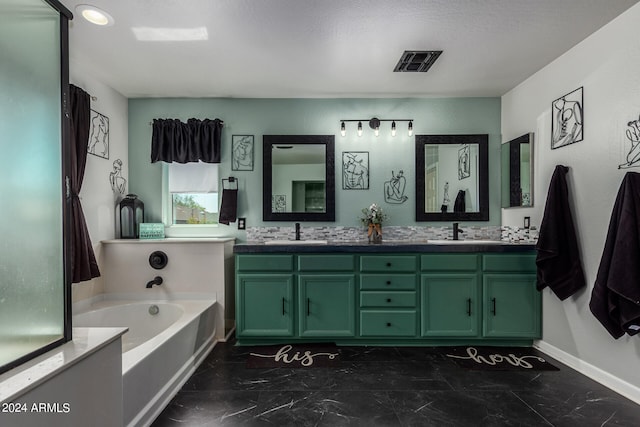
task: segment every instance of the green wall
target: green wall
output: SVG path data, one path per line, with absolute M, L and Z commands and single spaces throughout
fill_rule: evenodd
M 387 225 L 442 225 L 442 223 L 415 223 L 415 154 L 414 138 L 407 137 L 406 122 L 398 123 L 397 137 L 390 136 L 390 123 L 382 122 L 379 138 L 375 136 L 367 123 L 363 123 L 364 130 L 362 138 L 356 135 L 355 123 L 347 123 L 347 137 L 340 136 L 340 119 L 399 118 L 413 118 L 414 134 L 460 134 L 483 133 L 489 134 L 490 221 L 473 225 L 500 225 L 500 219 L 500 98 L 466 98 L 348 99 L 244 99 L 222 98 L 147 98 L 129 100 L 129 191 L 138 195 L 145 202 L 146 222 L 161 222 L 161 163 L 150 164 L 151 121 L 155 118 L 176 118 L 185 121 L 190 118 L 219 118 L 224 121 L 222 162 L 220 172 L 222 178 L 232 175 L 240 179 L 238 215 L 247 218 L 247 226 L 292 226 L 288 223 L 262 222 L 262 136 L 266 134 L 334 134 L 336 143 L 336 223 L 308 223 L 312 225 L 359 226 L 358 218 L 361 209 L 375 202 L 381 205 L 390 215 Z M 342 190 L 341 167 L 340 161 L 342 151 L 368 151 L 370 155 L 370 190 Z M 231 136 L 235 135 L 255 135 L 255 171 L 231 171 Z M 403 170 L 407 181 L 406 195 L 410 197 L 404 204 L 392 205 L 383 202 L 383 183 L 399 170 Z M 229 226 L 221 225 L 217 234 L 244 237 L 233 223 Z

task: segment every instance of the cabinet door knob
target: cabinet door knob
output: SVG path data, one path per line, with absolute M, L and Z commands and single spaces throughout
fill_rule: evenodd
M 387 327 L 391 327 L 391 323 L 389 322 L 387 322 L 386 325 Z
M 386 283 L 386 285 L 391 285 L 391 281 L 389 280 L 387 280 Z
M 388 303 L 392 302 L 391 301 L 391 298 L 387 298 L 386 301 Z
M 391 262 L 387 262 L 386 265 L 387 267 L 391 267 L 392 265 L 392 263 Z

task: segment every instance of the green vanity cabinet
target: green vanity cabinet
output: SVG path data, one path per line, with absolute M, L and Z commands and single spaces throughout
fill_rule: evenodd
M 373 338 L 416 337 L 417 333 L 417 299 L 416 284 L 417 258 L 415 254 L 389 255 L 376 255 L 360 255 L 360 282 L 359 286 L 360 308 L 360 336 Z
M 541 338 L 541 294 L 536 288 L 536 270 L 534 254 L 504 254 L 502 255 L 484 255 L 483 260 L 483 303 L 484 307 L 483 328 L 484 337 L 501 338 Z
M 477 337 L 479 333 L 479 327 L 481 318 L 480 303 L 481 296 L 478 275 L 473 273 L 447 274 L 422 274 L 421 279 L 421 293 L 422 297 L 421 314 L 421 335 L 427 337 Z
M 541 297 L 535 286 L 535 255 L 530 253 L 511 254 L 430 254 L 421 256 L 421 335 L 425 337 L 441 337 L 445 338 L 466 337 L 474 337 L 492 339 L 519 339 L 540 338 Z
M 298 279 L 298 329 L 300 337 L 355 337 L 355 280 L 354 275 L 342 274 L 299 274 Z
M 483 335 L 487 337 L 525 337 L 538 338 L 540 334 L 540 294 L 535 287 L 536 281 L 536 274 L 485 274 L 483 278 L 483 294 L 484 310 Z
M 479 333 L 479 327 L 481 319 L 481 291 L 478 271 L 481 254 L 447 254 L 425 254 L 420 257 L 421 275 L 421 335 L 425 337 L 477 337 Z
M 413 248 L 413 252 L 354 252 L 306 251 L 286 253 L 236 253 L 236 297 L 237 336 L 239 345 L 290 342 L 333 341 L 346 344 L 447 345 L 453 344 L 500 345 L 530 345 L 532 340 L 541 336 L 541 297 L 535 286 L 536 277 L 535 254 L 534 250 L 498 251 L 461 250 L 421 252 Z
M 236 278 L 237 306 L 236 332 L 238 337 L 292 337 L 294 333 L 294 306 L 293 275 L 289 274 L 237 274 Z
M 292 338 L 308 340 L 312 338 L 320 339 L 354 337 L 356 328 L 355 271 L 354 255 L 316 255 L 312 256 L 285 254 L 287 255 L 251 255 L 236 255 L 236 290 L 237 336 L 240 340 Z

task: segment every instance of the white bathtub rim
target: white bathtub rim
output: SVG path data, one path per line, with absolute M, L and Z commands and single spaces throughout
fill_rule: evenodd
M 140 302 L 173 302 L 181 300 L 217 300 L 217 296 L 215 292 L 207 293 L 175 293 L 164 295 L 153 295 L 149 293 L 141 292 L 130 292 L 126 293 L 104 293 L 96 295 L 90 298 L 84 299 L 72 303 L 72 314 L 74 315 L 91 310 L 91 306 L 96 306 L 106 301 L 126 301 L 131 303 Z
M 167 303 L 180 305 L 184 311 L 180 317 L 166 329 L 138 346 L 122 354 L 122 371 L 124 375 L 143 360 L 146 355 L 169 339 L 173 335 L 192 321 L 216 303 L 215 299 L 198 300 L 194 299 L 162 300 L 155 300 L 143 299 L 133 300 L 127 299 L 123 300 L 110 298 L 108 299 L 102 299 L 89 306 L 87 310 L 74 313 L 79 314 L 85 313 L 84 312 L 125 305 L 140 305 L 142 309 L 151 305 Z M 110 325 L 104 325 L 106 328 Z
M 126 427 L 150 426 L 182 388 L 201 364 L 211 352 L 217 343 L 214 331 L 194 354 L 183 365 L 179 371 L 175 373 L 169 382 L 165 384 L 161 390 L 146 404 L 130 422 Z

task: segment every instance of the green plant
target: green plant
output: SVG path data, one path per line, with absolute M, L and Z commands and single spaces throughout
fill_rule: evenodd
M 379 206 L 375 202 L 367 208 L 363 208 L 361 212 L 364 214 L 360 217 L 360 221 L 366 226 L 370 224 L 382 224 L 388 217 Z

